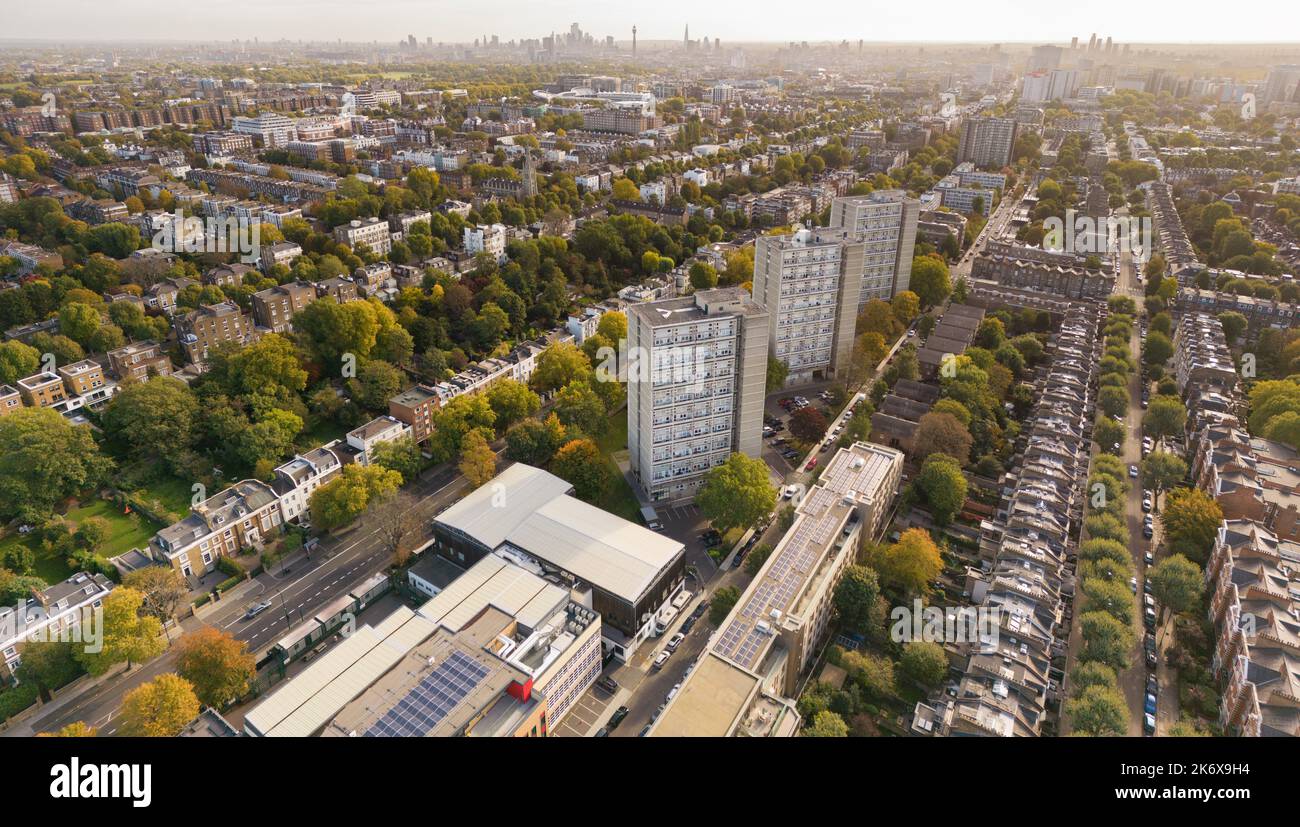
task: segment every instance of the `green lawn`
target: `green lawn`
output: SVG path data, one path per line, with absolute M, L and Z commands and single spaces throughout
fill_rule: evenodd
M 605 457 L 612 478 L 611 484 L 597 504 L 602 509 L 638 524 L 641 522 L 639 501 L 621 472 L 614 458 L 615 453 L 627 451 L 627 417 L 625 412 L 616 412 L 611 418 L 611 424 L 607 431 L 595 441 Z
M 148 500 L 156 500 L 168 511 L 182 517 L 189 513 L 191 507 L 192 489 L 191 484 L 172 476 L 168 475 L 153 482 L 141 490 L 144 498 Z
M 70 522 L 75 523 L 94 517 L 104 518 L 109 524 L 109 534 L 99 552 L 103 557 L 110 558 L 135 548 L 146 546 L 151 538 L 164 526 L 135 513 L 124 514 L 121 507 L 111 502 L 103 500 L 96 500 L 87 504 L 68 511 L 65 516 Z
M 108 534 L 100 550 L 102 557 L 110 558 L 135 548 L 145 546 L 161 526 L 138 514 L 123 514 L 120 506 L 105 500 L 93 500 L 82 506 L 70 510 L 63 516 L 74 526 L 82 521 L 95 517 L 103 518 L 108 524 Z M 35 557 L 34 575 L 51 584 L 65 580 L 72 572 L 63 557 L 45 550 L 33 540 L 15 533 L 0 540 L 0 557 L 15 546 L 24 545 L 32 551 Z

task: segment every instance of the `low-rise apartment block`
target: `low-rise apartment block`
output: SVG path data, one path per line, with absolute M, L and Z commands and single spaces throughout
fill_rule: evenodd
M 814 488 L 797 504 L 795 520 L 712 638 L 701 658 L 653 725 L 649 735 L 667 737 L 787 736 L 796 734 L 800 720 L 794 703 L 805 675 L 815 662 L 834 615 L 834 591 L 845 570 L 854 563 L 860 542 L 877 539 L 901 481 L 904 461 L 901 451 L 860 441 L 835 453 Z

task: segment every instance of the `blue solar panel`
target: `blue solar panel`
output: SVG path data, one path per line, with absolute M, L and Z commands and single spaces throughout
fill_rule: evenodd
M 488 668 L 460 651 L 455 651 L 365 732 L 365 737 L 423 737 L 441 722 L 489 673 Z

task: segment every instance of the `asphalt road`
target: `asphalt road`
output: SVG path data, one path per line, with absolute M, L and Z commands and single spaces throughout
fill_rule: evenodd
M 368 577 L 387 567 L 391 560 L 374 525 L 364 515 L 354 527 L 341 536 L 325 538 L 310 559 L 300 558 L 287 564 L 287 570 L 262 574 L 200 619 L 191 617 L 182 623 L 182 631 L 191 631 L 206 625 L 231 633 L 236 638 L 247 642 L 251 651 L 260 652 L 284 635 L 290 627 L 311 617 L 322 607 Z M 65 703 L 54 703 L 49 710 L 4 733 L 11 736 L 56 730 L 79 720 L 100 729 L 100 735 L 113 735 L 118 728 L 115 719 L 126 692 L 175 668 L 174 650 L 169 648 L 163 655 L 118 677 L 113 677 L 85 691 Z M 408 490 L 420 498 L 415 507 L 428 519 L 457 500 L 468 484 L 452 468 L 442 468 L 416 481 Z M 273 601 L 273 607 L 250 620 L 244 618 L 248 606 L 266 599 Z M 174 628 L 170 633 L 173 640 L 178 636 Z

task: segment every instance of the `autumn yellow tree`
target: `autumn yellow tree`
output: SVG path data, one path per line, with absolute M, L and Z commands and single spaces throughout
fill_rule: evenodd
M 95 728 L 81 721 L 77 721 L 64 726 L 56 732 L 51 732 L 39 733 L 38 737 L 61 737 L 65 738 L 86 737 L 95 737 L 99 731 Z
M 126 737 L 173 737 L 178 735 L 186 725 L 198 716 L 200 709 L 199 701 L 190 682 L 173 673 L 167 673 L 130 691 L 123 700 L 119 718 L 120 724 L 119 733 Z
M 177 672 L 192 684 L 196 695 L 203 704 L 216 708 L 221 708 L 246 693 L 255 675 L 255 661 L 245 642 L 235 639 L 231 634 L 209 626 L 205 626 L 184 636 L 177 644 Z
M 496 456 L 480 430 L 476 429 L 469 432 L 463 441 L 459 470 L 474 488 L 480 487 L 496 475 Z
M 938 546 L 924 528 L 914 527 L 902 533 L 898 542 L 891 545 L 871 545 L 867 550 L 867 564 L 877 571 L 883 583 L 909 594 L 922 594 L 937 577 L 944 566 Z

